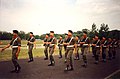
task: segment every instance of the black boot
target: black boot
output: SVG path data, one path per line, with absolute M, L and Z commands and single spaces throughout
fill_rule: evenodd
M 16 73 L 17 69 L 17 66 L 15 66 L 15 69 L 9 72 L 13 73 Z
M 16 73 L 19 73 L 21 69 L 21 68 L 18 64 Z

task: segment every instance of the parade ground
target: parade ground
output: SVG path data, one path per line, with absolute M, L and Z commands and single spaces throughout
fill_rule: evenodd
M 34 62 L 28 63 L 27 50 L 27 49 L 22 48 L 24 49 L 21 49 L 20 57 L 19 58 L 19 62 L 22 68 L 20 73 L 10 73 L 11 69 L 15 68 L 14 67 L 10 59 L 11 57 L 11 50 L 9 49 L 4 52 L 0 54 L 1 55 L 0 62 L 0 79 L 120 79 L 120 72 L 117 72 L 118 75 L 114 76 L 117 73 L 114 72 L 118 71 L 119 71 L 120 67 L 120 49 L 117 49 L 117 52 L 116 59 L 109 60 L 108 59 L 106 63 L 103 63 L 101 60 L 101 54 L 100 57 L 100 61 L 98 65 L 94 64 L 94 58 L 92 57 L 92 53 L 88 53 L 87 57 L 88 59 L 88 64 L 87 68 L 84 68 L 80 66 L 83 64 L 82 58 L 80 55 L 80 60 L 74 60 L 74 71 L 72 71 L 64 72 L 65 65 L 64 60 L 64 55 L 62 59 L 59 59 L 58 56 L 58 51 L 57 49 L 54 55 L 55 59 L 55 66 L 50 67 L 46 65 L 50 64 L 49 63 L 49 60 L 44 60 L 44 57 L 43 48 L 38 48 L 33 50 L 33 53 L 35 57 L 34 60 Z M 114 74 L 112 73 L 116 73 L 115 74 Z

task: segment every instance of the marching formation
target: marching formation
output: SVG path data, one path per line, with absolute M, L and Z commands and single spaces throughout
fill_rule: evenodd
M 46 34 L 46 35 L 43 42 L 44 49 L 44 53 L 45 57 L 44 60 L 48 60 L 49 58 L 50 64 L 49 62 L 48 66 L 55 66 L 55 62 L 54 55 L 53 55 L 58 45 L 59 53 L 59 57 L 60 59 L 63 58 L 63 47 L 65 53 L 64 62 L 66 66 L 64 70 L 65 71 L 70 71 L 74 70 L 73 63 L 73 59 L 76 60 L 80 60 L 80 55 L 82 56 L 83 64 L 81 66 L 86 68 L 88 64 L 87 55 L 87 54 L 90 50 L 90 46 L 92 48 L 92 52 L 94 59 L 95 59 L 94 64 L 98 64 L 100 60 L 100 53 L 102 56 L 102 62 L 104 62 L 105 63 L 107 59 L 110 60 L 115 59 L 116 57 L 116 50 L 118 46 L 119 43 L 117 39 L 112 38 L 108 38 L 108 39 L 103 36 L 102 39 L 96 34 L 92 40 L 87 36 L 87 32 L 85 31 L 84 31 L 82 36 L 81 37 L 76 35 L 74 38 L 73 33 L 73 31 L 69 29 L 67 34 L 65 34 L 65 38 L 63 40 L 63 38 L 60 34 L 58 42 L 54 35 L 54 31 L 50 31 L 50 34 Z M 12 73 L 19 73 L 21 69 L 21 68 L 18 62 L 18 57 L 20 50 L 21 44 L 21 40 L 19 36 L 18 37 L 18 32 L 17 30 L 13 30 L 13 38 L 9 44 L 1 49 L 0 51 L 2 52 L 3 51 L 7 48 L 12 47 L 12 61 L 14 65 L 15 69 L 10 72 Z M 28 40 L 26 41 L 28 41 L 27 46 L 28 44 L 28 53 L 29 59 L 28 63 L 32 62 L 34 61 L 32 51 L 33 47 L 36 48 L 36 42 L 35 38 L 32 31 L 31 33 L 30 31 L 30 36 Z M 80 52 L 81 50 L 81 54 Z

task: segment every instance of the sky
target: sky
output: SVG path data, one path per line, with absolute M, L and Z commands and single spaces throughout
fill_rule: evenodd
M 31 32 L 31 31 L 35 34 L 36 34 L 40 35 L 45 33 L 49 33 L 50 30 L 54 30 L 56 34 L 57 33 L 67 33 L 68 30 L 78 31 L 86 28 L 90 30 L 93 23 L 95 23 L 96 24 L 98 29 L 100 28 L 100 24 L 104 23 L 109 25 L 110 30 L 116 29 L 120 30 L 120 1 L 118 0 L 0 0 L 0 29 L 1 31 L 5 31 L 12 32 L 13 29 L 21 30 L 26 32 Z

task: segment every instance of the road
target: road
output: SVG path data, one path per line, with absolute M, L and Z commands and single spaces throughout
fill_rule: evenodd
M 36 58 L 35 58 L 34 62 L 30 63 L 27 62 L 27 59 L 20 59 L 19 62 L 22 68 L 21 72 L 17 74 L 18 73 L 12 73 L 8 72 L 12 69 L 13 69 L 13 65 L 11 61 L 1 61 L 0 64 L 0 79 L 103 79 L 117 70 L 120 69 L 120 49 L 117 50 L 117 55 L 116 59 L 110 60 L 112 61 L 108 60 L 107 61 L 106 63 L 100 62 L 98 65 L 94 64 L 94 59 L 91 54 L 89 54 L 87 55 L 88 61 L 88 67 L 86 68 L 81 67 L 81 65 L 83 62 L 81 58 L 78 62 L 78 60 L 74 60 L 74 71 L 64 72 L 65 65 L 64 62 L 64 58 L 60 59 L 59 59 L 57 55 L 55 57 L 56 65 L 52 67 L 49 67 L 47 66 L 49 62 L 48 60 L 43 60 L 44 57 Z M 100 57 L 101 59 L 101 56 Z

